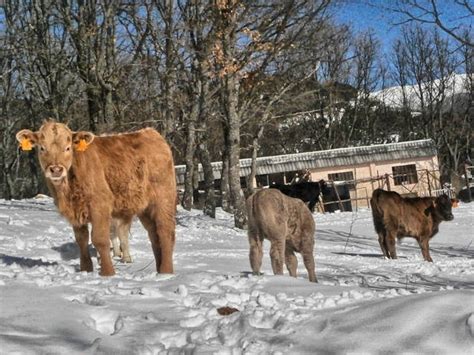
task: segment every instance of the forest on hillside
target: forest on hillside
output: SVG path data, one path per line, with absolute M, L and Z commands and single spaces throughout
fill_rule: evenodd
M 244 208 L 238 171 L 239 158 L 280 154 L 426 138 L 433 138 L 439 150 L 443 180 L 448 181 L 472 155 L 474 108 L 474 34 L 470 20 L 474 15 L 472 2 L 463 0 L 448 0 L 458 9 L 459 23 L 451 27 L 437 18 L 436 1 L 397 0 L 389 10 L 406 20 L 399 23 L 400 33 L 388 50 L 376 33 L 369 29 L 362 32 L 336 19 L 336 14 L 347 2 L 339 0 L 246 1 L 228 0 L 147 0 L 143 1 L 79 0 L 4 0 L 0 8 L 0 198 L 30 197 L 44 190 L 36 156 L 19 152 L 14 133 L 23 128 L 37 129 L 47 117 L 66 123 L 74 130 L 89 130 L 97 134 L 129 131 L 149 126 L 157 128 L 172 145 L 176 164 L 186 164 L 187 172 L 183 205 L 188 209 L 192 204 L 193 176 L 199 162 L 204 167 L 207 195 L 206 204 L 211 212 L 214 190 L 210 161 L 224 161 L 221 188 L 224 207 L 233 207 L 237 225 L 242 221 Z M 401 87 L 401 105 L 391 105 L 373 93 L 394 86 Z M 453 91 L 450 83 L 455 74 L 464 74 L 461 89 Z M 409 100 L 406 94 L 409 86 L 418 100 Z

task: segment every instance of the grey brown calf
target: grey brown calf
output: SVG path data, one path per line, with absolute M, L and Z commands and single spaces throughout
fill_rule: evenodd
M 310 281 L 317 282 L 313 252 L 314 246 L 314 240 L 315 224 L 311 213 L 302 201 L 285 195 L 276 189 L 266 189 L 256 192 L 247 199 L 248 223 L 248 235 L 250 246 L 250 251 L 249 255 L 251 267 L 254 273 L 259 274 L 262 262 L 263 250 L 263 240 L 267 238 L 271 242 L 270 254 L 273 271 L 275 275 L 282 275 L 284 261 L 291 276 L 296 277 L 297 263 L 295 252 L 301 253 Z

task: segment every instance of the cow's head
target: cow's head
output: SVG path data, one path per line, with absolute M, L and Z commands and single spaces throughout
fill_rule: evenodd
M 437 216 L 440 219 L 446 221 L 450 221 L 454 219 L 452 212 L 453 203 L 451 199 L 445 194 L 438 196 L 433 202 L 432 206 L 429 207 L 430 212 Z
M 26 129 L 20 131 L 16 134 L 16 138 L 23 149 L 28 150 L 34 147 L 37 149 L 41 167 L 47 180 L 56 185 L 61 184 L 65 179 L 73 161 L 74 150 L 82 150 L 93 141 L 94 135 L 89 132 L 73 132 L 64 124 L 52 121 L 46 121 L 37 132 Z
M 324 179 L 322 179 L 318 181 L 318 183 L 320 188 L 320 192 L 322 196 L 330 196 L 332 191 L 331 190 L 327 183 Z

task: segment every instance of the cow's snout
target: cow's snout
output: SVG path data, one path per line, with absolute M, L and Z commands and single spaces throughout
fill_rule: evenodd
M 49 166 L 50 177 L 53 178 L 61 178 L 63 175 L 64 171 L 64 167 L 63 167 L 59 165 L 53 165 Z
M 447 215 L 446 218 L 447 221 L 450 221 L 454 219 L 454 215 L 451 213 Z

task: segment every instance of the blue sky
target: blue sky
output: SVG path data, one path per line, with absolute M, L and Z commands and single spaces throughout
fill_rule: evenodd
M 395 1 L 389 0 L 343 0 L 338 5 L 335 13 L 337 21 L 341 23 L 349 23 L 357 31 L 363 31 L 371 29 L 375 32 L 381 43 L 385 51 L 390 50 L 393 42 L 398 36 L 400 32 L 400 27 L 393 24 L 402 21 L 402 17 L 386 8 L 394 6 Z M 465 26 L 474 24 L 474 19 L 466 16 L 466 11 L 461 7 L 457 6 L 450 0 L 438 0 L 437 3 L 442 19 L 449 25 L 463 25 Z M 474 5 L 474 0 L 467 0 L 473 7 Z
M 400 30 L 400 26 L 394 26 L 390 23 L 393 21 L 394 15 L 383 9 L 381 7 L 387 5 L 387 1 L 379 0 L 374 0 L 370 1 L 364 0 L 346 0 L 345 4 L 340 6 L 336 13 L 336 20 L 341 23 L 350 24 L 353 29 L 358 32 L 362 32 L 371 29 L 373 30 L 381 42 L 384 48 L 388 49 L 393 41 L 398 35 Z

